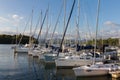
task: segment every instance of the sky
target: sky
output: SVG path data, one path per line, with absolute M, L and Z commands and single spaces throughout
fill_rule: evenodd
M 48 17 L 45 21 L 44 25 L 43 26 L 42 34 L 45 34 L 48 27 L 50 25 L 49 34 L 53 33 L 53 30 L 55 26 L 57 19 L 61 9 L 62 7 L 62 12 L 61 12 L 57 27 L 55 33 L 58 34 L 63 34 L 64 26 L 64 18 L 66 23 L 67 23 L 69 15 L 73 2 L 73 0 L 0 0 L 0 34 L 19 34 L 21 33 L 28 34 L 30 33 L 30 29 L 31 21 L 32 19 L 32 33 L 34 33 L 34 30 L 39 18 L 39 15 L 41 18 L 41 11 L 42 13 L 42 20 L 44 16 L 46 11 L 48 8 L 49 6 Z M 79 30 L 81 38 L 90 38 L 95 36 L 96 26 L 96 18 L 97 14 L 98 0 L 82 0 L 76 0 L 76 1 L 72 16 L 66 33 L 72 35 L 72 37 L 76 35 L 77 34 L 76 25 L 79 22 Z M 101 38 L 101 37 L 106 38 L 112 37 L 112 38 L 116 37 L 120 37 L 119 32 L 120 34 L 120 4 L 119 6 L 120 0 L 100 0 L 100 8 L 98 22 L 98 37 Z M 38 33 L 40 28 L 40 24 L 39 24 L 36 31 L 36 35 Z M 80 8 L 78 6 L 79 1 L 80 1 Z M 66 4 L 66 7 L 63 5 Z M 32 13 L 32 9 L 33 11 L 33 16 Z M 79 11 L 77 10 L 79 9 L 81 10 Z M 78 19 L 78 15 L 79 17 L 79 20 Z M 33 19 L 30 18 L 34 17 L 33 18 Z M 80 12 L 80 16 L 79 13 L 79 12 Z M 26 23 L 29 22 L 28 24 Z M 25 29 L 25 33 L 24 31 Z

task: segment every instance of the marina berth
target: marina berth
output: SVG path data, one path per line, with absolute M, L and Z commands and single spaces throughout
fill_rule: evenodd
M 0 80 L 120 80 L 120 0 L 0 0 Z

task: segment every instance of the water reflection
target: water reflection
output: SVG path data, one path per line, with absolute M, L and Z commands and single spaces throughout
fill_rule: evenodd
M 73 70 L 71 69 L 57 69 L 56 71 L 56 75 L 58 79 L 63 80 L 75 80 L 75 76 Z
M 95 77 L 77 77 L 76 80 L 111 80 L 111 77 L 109 76 L 99 76 Z
M 120 80 L 120 78 L 112 78 L 112 80 Z

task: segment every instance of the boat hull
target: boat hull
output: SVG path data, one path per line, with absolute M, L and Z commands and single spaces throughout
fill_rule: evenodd
M 15 47 L 14 50 L 15 53 L 28 53 L 29 49 L 30 48 L 19 47 Z
M 57 54 L 47 53 L 49 54 L 46 54 L 44 55 L 45 59 L 44 58 L 45 62 L 49 62 L 54 63 L 57 56 Z
M 77 77 L 88 76 L 99 76 L 108 75 L 109 74 L 109 70 L 98 70 L 100 69 L 96 70 L 80 70 L 76 69 L 75 71 L 74 69 L 74 72 Z
M 93 60 L 84 60 L 76 59 L 77 60 L 73 59 L 69 60 L 71 59 L 66 60 L 68 59 L 64 60 L 66 59 L 56 59 L 55 62 L 57 68 L 70 68 L 78 66 L 86 65 L 94 63 L 91 61 Z

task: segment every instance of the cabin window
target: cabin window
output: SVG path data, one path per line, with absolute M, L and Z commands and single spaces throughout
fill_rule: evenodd
M 79 59 L 83 59 L 85 58 L 81 58 Z
M 89 59 L 91 58 L 87 58 L 85 59 Z

